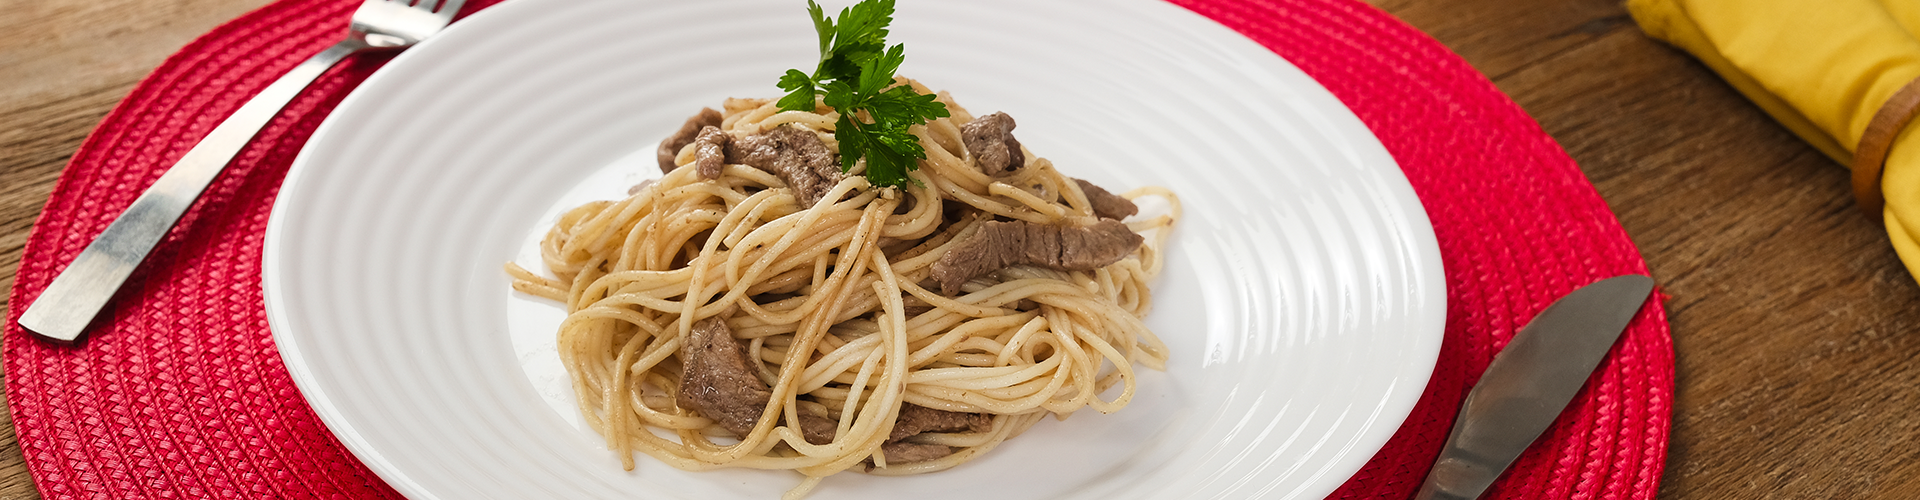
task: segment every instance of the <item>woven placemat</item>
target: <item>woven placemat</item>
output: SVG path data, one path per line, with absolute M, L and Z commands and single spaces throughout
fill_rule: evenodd
M 1448 291 L 1447 327 L 1436 369 L 1417 407 L 1385 447 L 1330 498 L 1408 498 L 1417 488 L 1446 439 L 1459 405 L 1493 356 L 1522 325 L 1558 297 L 1590 282 L 1625 273 L 1648 274 L 1646 265 L 1610 210 L 1564 150 L 1492 83 L 1440 43 L 1371 6 L 1349 0 L 1173 0 L 1260 42 L 1312 76 L 1357 114 L 1395 157 L 1427 210 L 1440 244 Z M 1673 350 L 1663 307 L 1656 301 L 1644 309 L 1569 408 L 1482 498 L 1495 499 L 1653 499 L 1663 470 L 1673 398 Z
M 329 110 L 386 59 L 360 56 L 323 76 L 256 138 L 139 270 L 78 349 L 41 343 L 16 326 L 18 315 L 74 256 L 169 165 L 224 117 L 274 78 L 340 37 L 358 0 L 282 0 L 223 25 L 180 50 L 137 86 L 73 155 L 29 238 L 10 298 L 4 341 L 5 385 L 20 445 L 41 493 L 50 498 L 391 498 L 399 496 L 346 451 L 301 398 L 275 350 L 265 317 L 259 280 L 262 239 L 273 198 L 294 156 Z M 1432 219 L 1446 269 L 1448 294 L 1446 335 L 1432 381 L 1411 416 L 1381 452 L 1335 494 L 1335 498 L 1406 498 L 1415 490 L 1444 441 L 1459 403 L 1491 358 L 1515 330 L 1557 296 L 1607 276 L 1646 272 L 1645 264 L 1607 207 L 1564 151 L 1491 83 L 1436 41 L 1357 0 L 1173 0 L 1269 47 L 1326 86 L 1368 125 L 1402 166 Z M 1657 302 L 1644 310 L 1570 409 L 1490 492 L 1488 498 L 1653 498 L 1663 468 L 1673 389 L 1672 347 L 1663 311 Z M 481 9 L 497 0 L 470 0 L 467 11 Z

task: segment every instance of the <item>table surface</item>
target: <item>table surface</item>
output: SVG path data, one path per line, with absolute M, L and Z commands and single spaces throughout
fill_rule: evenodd
M 1669 453 L 1661 498 L 1920 498 L 1920 361 L 1920 287 L 1899 262 L 1881 227 L 1866 220 L 1852 204 L 1847 171 L 1789 134 L 1691 57 L 1644 36 L 1617 0 L 1371 0 L 1459 53 L 1531 114 L 1576 160 L 1636 242 L 1665 293 L 1677 355 L 1677 388 Z M 143 75 L 192 38 L 266 0 L 0 0 L 0 156 L 0 290 L 10 290 L 28 233 L 64 165 L 88 133 Z M 6 414 L 0 416 L 0 500 L 38 499 Z

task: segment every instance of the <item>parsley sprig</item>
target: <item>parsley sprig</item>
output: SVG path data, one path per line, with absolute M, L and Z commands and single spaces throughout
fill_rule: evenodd
M 781 110 L 813 110 L 817 98 L 840 113 L 835 129 L 843 171 L 849 171 L 861 157 L 867 158 L 866 176 L 873 185 L 888 186 L 919 185 L 906 174 L 917 169 L 917 160 L 927 158 L 924 150 L 907 128 L 950 114 L 934 95 L 920 94 L 907 85 L 892 86 L 895 72 L 904 60 L 904 43 L 886 47 L 885 40 L 894 10 L 894 0 L 866 0 L 840 11 L 837 20 L 826 16 L 819 4 L 809 0 L 809 12 L 819 36 L 821 60 L 812 75 L 791 68 L 779 79 L 778 87 L 789 93 L 777 102 Z

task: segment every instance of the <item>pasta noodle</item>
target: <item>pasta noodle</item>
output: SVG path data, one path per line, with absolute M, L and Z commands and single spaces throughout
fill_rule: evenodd
M 941 93 L 952 116 L 910 128 L 928 153 L 906 188 L 874 188 L 860 175 L 845 175 L 814 207 L 801 206 L 782 178 L 748 165 L 726 164 L 714 180 L 696 174 L 694 145 L 681 150 L 674 170 L 622 200 L 589 203 L 563 213 L 540 246 L 552 279 L 509 263 L 514 289 L 564 303 L 568 314 L 558 331 L 559 352 L 570 374 L 585 419 L 632 470 L 634 450 L 686 471 L 731 467 L 796 470 L 806 478 L 788 496 L 801 497 L 827 475 L 850 469 L 889 476 L 940 471 L 975 458 L 1051 414 L 1062 419 L 1084 406 L 1108 413 L 1126 406 L 1135 394 L 1135 365 L 1164 370 L 1167 348 L 1141 321 L 1151 305 L 1148 284 L 1160 270 L 1162 247 L 1180 212 L 1177 197 L 1163 188 L 1142 188 L 1121 196 L 1165 198 L 1169 213 L 1126 223 L 1146 241 L 1120 261 L 1088 272 L 1019 265 L 967 283 L 956 296 L 943 295 L 929 280 L 930 269 L 943 254 L 992 219 L 1079 227 L 1096 219 L 1086 193 L 1047 160 L 1028 154 L 1025 167 L 997 179 L 980 172 L 963 145 L 960 128 L 974 118 Z M 675 402 L 687 361 L 680 352 L 697 322 L 722 317 L 772 396 L 749 434 L 737 435 Z M 904 405 L 991 416 L 990 431 L 918 433 L 908 442 L 951 447 L 951 455 L 907 463 L 889 463 L 881 449 Z M 814 132 L 831 148 L 836 114 L 830 109 L 779 112 L 771 100 L 728 99 L 721 128 L 736 137 L 790 125 Z M 832 441 L 812 444 L 801 433 L 803 417 L 834 421 Z

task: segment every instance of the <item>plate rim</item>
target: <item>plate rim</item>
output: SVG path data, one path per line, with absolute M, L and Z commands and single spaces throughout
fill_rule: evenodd
M 310 169 L 309 152 L 313 146 L 324 143 L 336 127 L 335 116 L 345 115 L 365 94 L 356 90 L 343 100 L 311 136 L 289 170 L 272 209 L 263 247 L 261 285 L 271 332 L 288 371 L 303 397 L 339 441 L 370 469 L 396 490 L 404 493 L 433 495 L 398 468 L 345 417 L 320 384 L 319 375 L 305 362 L 299 339 L 290 330 L 283 280 L 277 274 L 287 264 L 283 253 L 275 250 L 284 247 L 287 227 L 280 216 L 296 198 L 283 195 L 298 191 L 303 174 Z M 1431 221 L 1398 164 L 1370 129 L 1364 134 L 1392 165 L 1397 187 L 1413 200 L 1406 215 L 1413 219 L 1413 232 L 1400 234 L 1410 239 L 1423 263 L 1415 267 L 1425 275 L 1415 280 L 1439 291 L 1425 297 L 1431 334 L 1415 337 L 1429 354 L 1417 357 L 1425 363 L 1406 373 L 1418 373 L 1417 387 L 1389 395 L 1374 416 L 1390 419 L 1394 425 L 1360 445 L 1374 450 L 1357 458 L 1347 475 L 1358 471 L 1386 442 L 1410 414 L 1430 380 L 1444 334 L 1447 300 L 1444 269 Z M 408 66 L 418 50 L 404 52 L 360 84 L 364 87 L 383 86 L 393 72 L 387 68 Z M 469 18 L 486 19 L 506 16 L 517 5 L 547 5 L 539 0 L 506 1 L 476 13 Z M 1351 107 L 1335 102 L 1347 115 L 1354 115 Z M 1304 75 L 1298 67 L 1280 57 L 1283 64 Z M 1316 81 L 1319 91 L 1332 95 Z M 1246 36 L 1226 30 L 1237 38 Z

